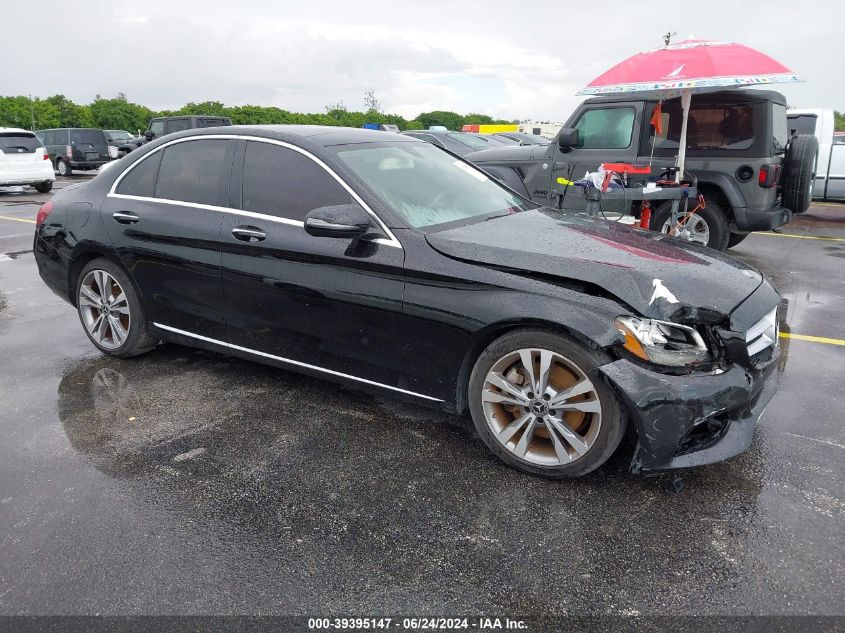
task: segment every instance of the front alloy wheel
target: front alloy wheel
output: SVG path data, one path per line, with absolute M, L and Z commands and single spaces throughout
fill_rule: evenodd
M 83 323 L 93 341 L 100 347 L 110 350 L 119 348 L 127 339 L 131 324 L 131 314 L 126 294 L 116 279 L 106 271 L 94 269 L 87 273 L 79 288 L 78 304 Z
M 579 343 L 561 334 L 537 330 L 509 332 L 486 348 L 476 362 L 469 383 L 470 408 L 475 426 L 488 448 L 509 465 L 529 473 L 553 478 L 578 476 L 588 473 L 606 461 L 618 446 L 625 429 L 625 420 L 620 403 L 610 387 L 596 377 L 595 368 L 612 360 L 601 350 L 587 350 Z
M 504 356 L 495 363 L 486 376 L 482 396 L 485 418 L 496 439 L 517 457 L 536 465 L 557 466 L 574 462 L 587 453 L 593 445 L 601 427 L 601 405 L 594 385 L 579 367 L 558 353 L 544 349 L 521 349 Z

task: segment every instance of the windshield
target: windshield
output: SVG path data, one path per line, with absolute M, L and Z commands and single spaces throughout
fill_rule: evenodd
M 70 139 L 72 144 L 79 143 L 87 143 L 95 145 L 99 144 L 102 145 L 106 143 L 104 132 L 102 130 L 94 129 L 72 129 L 70 133 Z
M 813 114 L 788 114 L 788 127 L 790 131 L 790 134 L 815 134 L 817 115 Z
M 534 208 L 538 206 L 509 191 L 476 168 L 430 144 L 410 142 L 342 146 L 335 148 L 338 158 L 355 173 L 383 203 L 398 214 L 412 227 L 429 230 L 436 225 L 486 216 L 507 214 Z
M 448 133 L 447 136 L 459 142 L 474 148 L 480 149 L 489 147 L 488 141 L 477 137 L 469 133 Z
M 35 134 L 24 132 L 9 132 L 0 134 L 0 151 L 7 154 L 24 153 L 32 153 L 38 148 L 42 146 Z
M 130 140 L 133 138 L 132 135 L 125 131 L 119 130 L 112 130 L 107 132 L 110 140 Z
M 524 140 L 525 143 L 529 144 L 550 145 L 550 140 L 538 135 L 531 134 L 527 133 L 524 133 L 519 136 Z

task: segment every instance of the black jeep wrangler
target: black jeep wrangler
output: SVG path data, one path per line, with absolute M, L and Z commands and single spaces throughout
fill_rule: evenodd
M 814 135 L 788 136 L 785 98 L 777 92 L 757 90 L 733 90 L 693 95 L 688 122 L 686 172 L 696 177 L 699 190 L 705 197 L 706 208 L 697 211 L 708 246 L 722 251 L 739 243 L 751 231 L 771 230 L 788 223 L 793 213 L 802 213 L 809 207 L 818 145 Z M 647 164 L 652 158 L 652 175 L 656 176 L 676 163 L 682 122 L 680 99 L 665 100 L 661 105 L 659 134 L 651 123 L 658 101 L 619 97 L 589 98 L 576 110 L 551 146 L 512 146 L 482 150 L 464 156 L 518 192 L 550 207 L 562 203 L 567 208 L 583 208 L 587 205 L 580 189 L 557 184 L 557 179 L 576 180 L 605 162 Z M 670 230 L 671 202 L 656 207 L 649 227 L 666 232 Z M 624 211 L 639 215 L 639 203 L 629 202 Z M 617 204 L 607 204 L 609 211 L 621 211 Z

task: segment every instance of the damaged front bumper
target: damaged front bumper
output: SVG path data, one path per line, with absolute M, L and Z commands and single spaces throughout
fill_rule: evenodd
M 748 367 L 737 365 L 720 374 L 669 375 L 655 372 L 622 358 L 597 369 L 614 387 L 623 400 L 638 434 L 639 443 L 630 468 L 634 474 L 646 474 L 690 468 L 722 461 L 744 452 L 751 444 L 756 424 L 776 389 L 775 369 L 780 351 L 776 347 L 769 359 Z

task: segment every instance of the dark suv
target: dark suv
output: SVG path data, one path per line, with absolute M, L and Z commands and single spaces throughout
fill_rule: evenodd
M 705 196 L 706 207 L 697 212 L 697 221 L 705 224 L 708 247 L 724 250 L 740 242 L 750 232 L 776 229 L 789 221 L 793 213 L 801 213 L 809 207 L 813 168 L 818 147 L 814 136 L 788 137 L 785 97 L 774 91 L 732 90 L 693 96 L 688 122 L 686 169 L 697 178 L 699 191 Z M 679 98 L 662 102 L 660 134 L 651 123 L 658 101 L 617 96 L 587 99 L 574 113 L 551 145 L 496 148 L 468 154 L 467 158 L 520 193 L 543 205 L 555 206 L 563 195 L 566 208 L 586 208 L 585 198 L 577 189 L 558 184 L 558 177 L 575 181 L 605 162 L 648 163 L 653 150 L 653 176 L 676 163 L 683 115 Z M 670 228 L 671 202 L 656 207 L 650 228 L 667 232 Z M 636 203 L 629 210 L 638 215 Z M 613 202 L 613 212 L 620 208 Z
M 45 147 L 56 171 L 62 176 L 70 176 L 73 170 L 89 170 L 96 169 L 108 162 L 117 155 L 110 148 L 105 132 L 101 129 L 89 128 L 57 128 L 37 131 L 36 135 Z
M 202 115 L 186 115 L 184 116 L 156 117 L 150 120 L 148 128 L 144 135 L 147 141 L 169 134 L 180 131 L 191 129 L 224 126 L 232 126 L 231 118 L 227 117 Z

